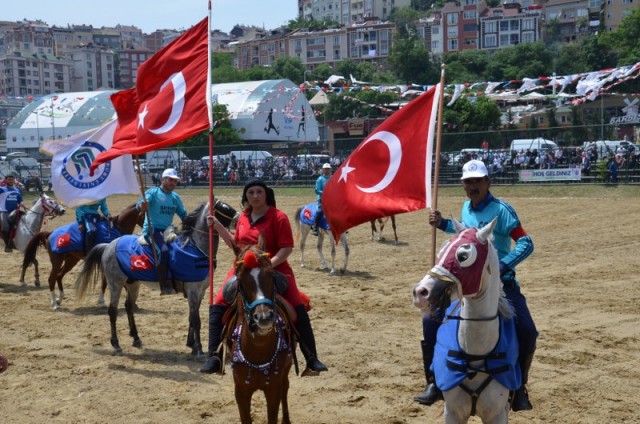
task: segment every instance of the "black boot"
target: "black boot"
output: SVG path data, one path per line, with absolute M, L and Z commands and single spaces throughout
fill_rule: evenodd
M 161 292 L 160 295 L 167 295 L 176 294 L 176 292 L 170 280 L 169 282 L 167 277 L 168 263 L 168 251 L 166 255 L 163 253 L 160 258 L 160 262 L 156 268 L 157 272 L 157 276 L 159 283 Z
M 209 329 L 208 352 L 208 358 L 206 363 L 200 370 L 201 373 L 213 374 L 220 371 L 222 367 L 222 362 L 217 352 L 222 337 L 223 323 L 222 324 L 223 317 L 228 308 L 227 306 L 221 305 L 209 305 Z
M 329 369 L 318 359 L 315 340 L 309 317 L 304 305 L 300 305 L 294 308 L 297 314 L 297 321 L 295 325 L 297 331 L 299 335 L 300 348 L 306 360 L 306 365 L 309 370 L 318 373 Z
M 430 349 L 425 341 L 421 341 L 422 354 L 423 358 L 423 364 L 426 380 L 426 388 L 422 393 L 413 399 L 417 402 L 429 406 L 439 400 L 443 400 L 442 392 L 439 390 L 435 383 L 435 378 L 430 369 L 433 358 L 433 349 Z
M 519 362 L 521 370 L 522 376 L 522 384 L 520 388 L 515 391 L 511 407 L 514 412 L 519 411 L 532 410 L 533 407 L 529 400 L 528 393 L 526 386 L 528 379 L 529 370 L 532 363 L 533 358 L 534 354 L 532 353 L 523 357 L 519 358 Z
M 3 232 L 2 233 L 2 237 L 5 244 L 5 252 L 9 253 L 12 252 L 12 246 L 10 238 L 10 233 L 5 231 Z

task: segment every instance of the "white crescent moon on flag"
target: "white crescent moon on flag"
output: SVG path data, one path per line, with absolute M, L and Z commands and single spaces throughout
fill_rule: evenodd
M 363 187 L 356 185 L 357 188 L 363 192 L 368 193 L 376 193 L 386 188 L 394 179 L 399 169 L 402 157 L 402 150 L 399 138 L 393 133 L 386 131 L 381 131 L 365 141 L 361 147 L 362 147 L 372 140 L 380 140 L 386 145 L 389 150 L 390 156 L 390 162 L 385 175 L 378 183 L 370 187 Z
M 171 112 L 169 117 L 165 124 L 158 128 L 154 129 L 149 129 L 150 132 L 157 135 L 165 133 L 173 129 L 179 121 L 183 112 L 185 103 L 186 83 L 182 72 L 178 72 L 164 82 L 160 90 L 164 89 L 170 82 L 173 87 L 174 95 Z

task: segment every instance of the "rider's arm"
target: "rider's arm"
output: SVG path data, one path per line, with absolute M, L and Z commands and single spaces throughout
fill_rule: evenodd
M 501 264 L 501 268 L 504 266 L 510 269 L 515 269 L 515 267 L 533 253 L 534 249 L 534 245 L 532 239 L 520 225 L 510 232 L 510 236 L 515 242 L 514 248 L 505 256 L 500 259 Z
M 283 247 L 272 257 L 271 258 L 271 263 L 274 268 L 286 261 L 289 256 L 292 252 L 293 248 L 291 247 Z
M 234 237 L 215 217 L 210 215 L 207 219 L 208 224 L 214 226 L 214 230 L 220 235 L 229 248 L 233 249 L 235 245 Z

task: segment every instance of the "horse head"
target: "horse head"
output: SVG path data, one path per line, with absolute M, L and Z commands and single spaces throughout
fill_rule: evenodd
M 235 226 L 240 216 L 239 212 L 228 204 L 217 199 L 214 199 L 214 213 L 216 217 L 221 224 L 227 228 L 231 229 L 235 229 Z
M 242 301 L 241 305 L 248 328 L 253 333 L 263 335 L 271 331 L 274 327 L 276 317 L 275 308 L 275 299 L 276 291 L 274 281 L 274 271 L 268 253 L 264 252 L 265 241 L 261 233 L 258 244 L 244 248 L 236 248 L 235 274 L 237 278 L 237 289 Z
M 44 216 L 60 216 L 65 214 L 65 210 L 59 202 L 55 199 L 49 196 L 44 193 L 40 193 L 39 197 L 33 205 L 42 208 Z
M 454 224 L 457 234 L 443 245 L 434 266 L 420 282 L 413 288 L 414 305 L 426 313 L 435 314 L 438 309 L 444 311 L 455 298 L 478 296 L 486 290 L 486 278 L 487 274 L 497 275 L 499 281 L 499 267 L 497 255 L 492 243 L 492 233 L 497 221 L 497 217 L 490 223 L 480 229 L 472 228 L 465 228 L 458 222 L 454 220 Z

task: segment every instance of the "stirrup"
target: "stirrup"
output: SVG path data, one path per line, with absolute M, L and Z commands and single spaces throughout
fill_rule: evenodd
M 524 385 L 518 389 L 514 393 L 511 408 L 514 412 L 532 410 L 533 407 L 529 400 L 528 391 Z
M 221 362 L 220 358 L 216 355 L 211 355 L 207 360 L 207 361 L 203 367 L 199 370 L 201 373 L 212 374 L 220 371 L 221 369 Z

